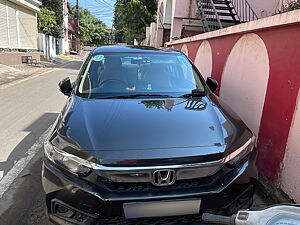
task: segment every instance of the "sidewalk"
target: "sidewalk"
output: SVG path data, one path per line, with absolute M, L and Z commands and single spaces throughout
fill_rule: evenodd
M 46 71 L 52 68 L 54 66 L 50 67 L 51 66 L 43 67 L 38 67 L 25 64 L 16 65 L 12 66 L 8 66 L 1 64 L 0 65 L 0 85 L 6 84 L 20 79 L 23 79 L 30 76 Z
M 67 63 L 71 62 L 73 60 L 80 60 L 84 58 L 87 54 L 87 52 L 83 51 L 82 51 L 80 55 L 73 55 L 67 56 L 59 55 L 53 58 L 51 63 L 49 62 L 43 62 L 38 66 L 30 65 L 26 64 L 22 64 L 10 66 L 5 66 L 7 65 L 0 64 L 0 86 L 4 84 L 7 84 L 17 80 L 23 79 L 27 77 L 35 75 L 49 70 L 55 68 L 57 68 L 66 64 Z

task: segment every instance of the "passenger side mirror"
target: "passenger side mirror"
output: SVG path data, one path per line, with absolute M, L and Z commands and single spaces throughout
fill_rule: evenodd
M 69 77 L 66 78 L 61 81 L 60 81 L 58 85 L 61 92 L 65 95 L 70 96 L 72 89 L 72 85 L 70 81 Z
M 206 81 L 206 83 L 212 92 L 215 92 L 217 90 L 218 86 L 218 82 L 214 79 L 210 77 L 208 77 Z

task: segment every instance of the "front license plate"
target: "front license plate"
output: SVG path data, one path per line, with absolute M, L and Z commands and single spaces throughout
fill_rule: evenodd
M 200 210 L 201 199 L 188 199 L 184 200 L 175 200 L 161 201 L 143 202 L 139 202 L 123 203 L 123 207 L 125 218 L 129 219 L 134 218 L 157 217 L 173 216 L 184 215 L 198 214 Z

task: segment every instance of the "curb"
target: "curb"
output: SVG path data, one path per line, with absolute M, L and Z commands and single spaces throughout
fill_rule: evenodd
M 42 75 L 55 70 L 55 68 L 40 68 L 38 69 L 33 71 L 26 77 L 25 77 L 18 79 L 10 81 L 11 82 L 4 83 L 0 85 L 0 90 L 2 90 L 15 85 L 23 82 L 28 80 Z
M 6 89 L 6 88 L 17 84 L 25 81 L 39 76 L 49 72 L 53 71 L 57 69 L 63 69 L 63 65 L 64 66 L 74 61 L 76 61 L 76 59 L 75 59 L 59 64 L 54 64 L 53 66 L 44 68 L 38 68 L 30 72 L 27 72 L 27 74 L 30 74 L 27 77 L 14 80 L 11 81 L 6 83 L 0 84 L 0 90 Z M 26 72 L 24 73 L 25 75 L 26 73 Z
M 44 72 L 49 70 L 53 68 L 47 67 L 49 68 L 39 68 L 33 71 L 33 74 L 36 74 Z

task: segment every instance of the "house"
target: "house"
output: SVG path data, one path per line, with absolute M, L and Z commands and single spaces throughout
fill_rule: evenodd
M 148 41 L 152 46 L 161 47 L 168 41 L 192 36 L 198 34 L 224 28 L 258 19 L 276 14 L 287 0 L 267 0 L 263 1 L 259 0 L 197 0 L 158 0 L 157 19 L 156 23 L 153 23 L 148 29 Z
M 69 48 L 71 52 L 77 52 L 78 48 L 77 37 L 77 20 L 73 18 L 69 18 L 68 23 L 68 34 L 69 44 Z
M 7 54 L 3 53 L 3 52 L 12 52 L 10 51 L 19 52 L 29 51 L 32 52 L 37 51 L 38 46 L 37 39 L 38 35 L 37 18 L 37 14 L 40 10 L 41 2 L 37 0 L 0 0 L 0 48 L 2 53 L 0 53 L 0 63 L 10 65 L 15 64 L 19 64 L 21 61 L 21 57 L 7 57 Z M 36 52 L 33 57 L 39 56 L 39 53 Z
M 49 60 L 50 60 L 58 55 L 68 55 L 70 52 L 71 45 L 69 29 L 69 17 L 68 0 L 63 0 L 62 3 L 63 16 L 63 20 L 61 26 L 61 37 L 56 37 L 46 34 L 41 31 L 40 32 L 38 38 L 38 49 L 42 54 L 44 59 Z

